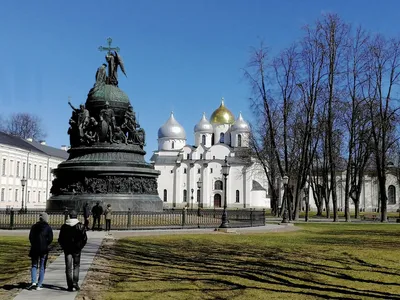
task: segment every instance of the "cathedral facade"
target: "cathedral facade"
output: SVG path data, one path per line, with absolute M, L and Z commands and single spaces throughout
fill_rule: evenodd
M 225 199 L 228 208 L 270 208 L 270 200 L 265 173 L 259 164 L 249 156 L 249 145 L 250 127 L 239 112 L 237 119 L 225 105 L 223 98 L 220 105 L 211 115 L 209 120 L 204 113 L 200 120 L 194 127 L 194 145 L 187 145 L 186 140 L 186 132 L 172 113 L 167 121 L 158 130 L 158 150 L 154 152 L 151 160 L 156 170 L 161 171 L 158 180 L 158 191 L 165 208 L 218 208 L 223 207 Z M 230 167 L 229 175 L 225 177 L 222 172 L 222 168 L 227 162 Z

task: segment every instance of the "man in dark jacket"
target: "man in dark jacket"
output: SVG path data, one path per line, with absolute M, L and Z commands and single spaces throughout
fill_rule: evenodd
M 100 230 L 100 220 L 103 213 L 103 209 L 99 201 L 98 201 L 94 207 L 92 208 L 93 222 L 92 229 L 93 231 L 96 223 L 97 220 L 97 229 Z
M 83 208 L 84 222 L 84 223 L 86 230 L 89 230 L 89 218 L 91 213 L 90 208 L 88 203 L 86 202 Z
M 47 260 L 48 257 L 49 247 L 53 240 L 53 233 L 52 229 L 47 222 L 48 222 L 48 214 L 44 212 L 39 215 L 39 221 L 31 227 L 29 238 L 31 246 L 29 254 L 31 258 L 31 285 L 27 288 L 33 290 L 31 289 L 41 290 L 44 277 Z M 37 271 L 39 268 L 39 276 L 37 281 Z
M 66 276 L 68 291 L 79 291 L 80 289 L 78 282 L 79 282 L 79 273 L 81 253 L 82 250 L 86 244 L 87 240 L 87 236 L 85 226 L 77 219 L 77 215 L 76 211 L 71 211 L 69 215 L 70 218 L 62 226 L 60 230 L 59 237 L 58 241 L 64 252 L 65 258 L 66 272 Z

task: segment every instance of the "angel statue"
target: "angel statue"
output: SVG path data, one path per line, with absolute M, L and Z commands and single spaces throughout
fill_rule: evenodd
M 118 66 L 120 66 L 121 70 L 125 76 L 127 76 L 125 70 L 122 58 L 116 51 L 112 52 L 108 52 L 105 58 L 108 64 L 108 76 L 106 84 L 110 84 L 113 85 L 118 86 L 118 73 L 117 75 Z

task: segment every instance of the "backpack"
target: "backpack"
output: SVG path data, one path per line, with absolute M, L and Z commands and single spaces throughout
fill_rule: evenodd
M 75 225 L 75 232 L 72 236 L 72 244 L 76 246 L 79 250 L 82 250 L 85 245 L 86 245 L 87 239 L 86 229 L 84 225 L 80 222 L 79 223 Z

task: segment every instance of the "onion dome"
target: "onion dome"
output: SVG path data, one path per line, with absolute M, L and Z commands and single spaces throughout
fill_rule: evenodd
M 238 132 L 250 132 L 250 128 L 248 124 L 243 118 L 241 112 L 240 112 L 238 117 L 231 129 L 233 133 L 234 131 Z
M 194 130 L 195 132 L 208 133 L 213 133 L 213 128 L 211 124 L 207 119 L 205 115 L 205 113 L 204 112 L 201 120 L 200 120 L 198 124 L 195 125 Z
M 158 138 L 165 138 L 182 139 L 186 139 L 186 134 L 184 128 L 178 123 L 174 117 L 173 113 L 172 111 L 169 119 L 168 119 L 164 125 L 159 128 L 158 133 Z
M 225 107 L 224 102 L 224 98 L 222 98 L 220 107 L 213 112 L 211 116 L 210 120 L 212 124 L 233 124 L 235 121 L 235 119 L 233 115 L 230 110 Z

